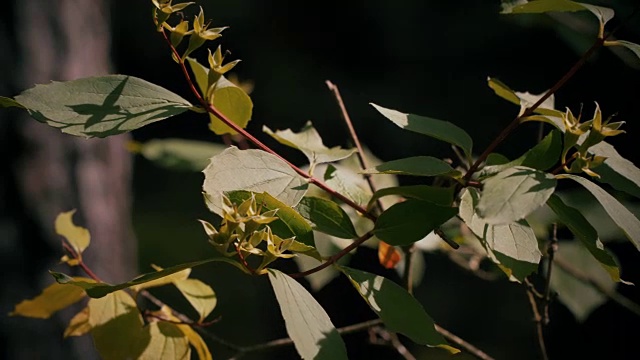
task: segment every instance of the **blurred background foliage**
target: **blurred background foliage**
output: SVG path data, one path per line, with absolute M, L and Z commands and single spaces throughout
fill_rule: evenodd
M 598 28 L 595 19 L 586 14 L 522 16 L 499 15 L 500 1 L 469 0 L 460 2 L 424 1 L 335 1 L 311 2 L 289 1 L 210 0 L 198 2 L 215 26 L 230 26 L 219 42 L 231 52 L 227 59 L 243 59 L 233 71 L 241 81 L 253 82 L 254 115 L 248 129 L 297 164 L 303 164 L 303 155 L 281 146 L 260 131 L 264 123 L 272 129 L 300 128 L 311 119 L 327 145 L 349 145 L 347 132 L 325 80 L 329 79 L 338 85 L 363 143 L 385 161 L 412 155 L 454 156 L 447 145 L 399 129 L 375 112 L 369 103 L 453 122 L 470 132 L 479 153 L 516 114 L 519 109 L 495 96 L 486 84 L 487 76 L 496 77 L 518 91 L 543 92 L 556 82 L 590 45 Z M 435 321 L 498 359 L 539 359 L 535 328 L 524 288 L 507 280 L 485 281 L 456 265 L 440 253 L 425 254 L 425 275 L 415 294 Z M 214 255 L 197 219 L 212 220 L 200 194 L 203 177 L 201 173 L 173 172 L 160 168 L 141 157 L 135 157 L 133 221 L 139 244 L 139 271 L 149 272 L 151 263 L 166 266 Z M 571 107 L 574 113 L 584 104 L 585 114 L 591 114 L 596 100 L 606 116 L 616 113 L 629 133 L 612 140 L 620 153 L 638 165 L 640 156 L 633 139 L 640 134 L 639 88 L 640 60 L 603 48 L 556 96 L 557 108 Z M 238 345 L 249 345 L 287 336 L 267 278 L 251 278 L 222 263 L 194 269 L 192 276 L 211 284 L 219 298 L 214 314 L 222 319 L 210 327 L 211 332 Z M 151 22 L 149 1 L 111 1 L 112 51 L 116 72 L 140 77 L 192 99 L 180 72 Z M 545 331 L 550 358 L 630 358 L 636 346 L 638 318 L 612 302 L 605 303 L 582 324 L 556 300 L 551 307 L 551 322 Z M 315 295 L 338 327 L 374 317 L 344 277 L 338 277 Z M 208 117 L 190 113 L 137 130 L 132 136 L 139 142 L 157 138 L 186 138 L 220 142 L 219 138 L 207 130 Z M 625 280 L 640 283 L 640 255 L 628 241 L 606 243 L 619 259 Z M 368 345 L 366 332 L 345 336 L 351 357 L 389 359 L 399 357 L 391 348 Z M 498 149 L 513 159 L 537 142 L 538 125 L 526 124 Z M 352 266 L 398 279 L 395 272 L 381 269 L 374 249 L 362 248 L 351 259 Z M 616 0 L 601 4 L 615 9 L 617 16 L 609 25 L 613 29 L 636 6 L 636 0 Z M 640 43 L 640 21 L 637 17 L 617 33 L 617 37 Z M 247 359 L 297 358 L 293 347 L 252 354 Z M 157 289 L 155 294 L 169 297 L 168 304 L 189 309 L 173 289 Z M 408 346 L 418 358 L 446 357 L 442 351 Z M 217 359 L 227 358 L 233 352 L 212 340 L 212 352 Z M 620 285 L 617 291 L 639 302 L 640 292 L 635 287 Z M 279 264 L 285 270 L 296 271 L 293 261 Z M 416 179 L 400 178 L 401 183 L 412 184 Z M 206 52 L 201 50 L 195 55 L 204 61 Z

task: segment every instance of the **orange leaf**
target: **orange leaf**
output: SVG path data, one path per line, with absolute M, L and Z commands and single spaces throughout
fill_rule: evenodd
M 380 241 L 378 249 L 378 257 L 381 265 L 388 269 L 394 268 L 398 263 L 401 259 L 401 255 L 399 251 L 394 247 L 386 243 L 387 242 Z

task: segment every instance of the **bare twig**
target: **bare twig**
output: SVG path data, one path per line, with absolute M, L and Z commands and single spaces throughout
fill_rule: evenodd
M 493 360 L 493 358 L 468 342 L 436 324 L 435 327 L 436 331 L 442 335 L 448 340 L 457 345 L 476 357 L 483 360 Z
M 536 328 L 537 332 L 538 342 L 540 348 L 542 359 L 548 360 L 548 357 L 544 340 L 543 329 L 543 320 L 538 308 L 538 305 L 536 301 L 535 296 L 533 292 L 527 289 L 527 293 L 532 310 L 534 318 L 534 322 L 536 323 Z
M 370 329 L 378 336 L 385 341 L 377 344 L 382 345 L 391 345 L 404 359 L 409 360 L 417 360 L 409 351 L 400 341 L 398 337 L 395 333 L 391 332 L 386 329 L 378 326 Z
M 552 272 L 554 261 L 555 254 L 558 250 L 557 225 L 555 222 L 553 225 L 552 234 L 547 250 L 548 260 L 546 278 L 543 301 L 543 322 L 546 326 L 550 322 L 549 313 L 549 306 L 551 299 L 551 280 Z
M 614 290 L 611 290 L 604 286 L 598 281 L 574 266 L 560 258 L 556 257 L 554 260 L 555 265 L 577 280 L 591 286 L 604 295 L 621 306 L 638 316 L 640 316 L 640 305 L 627 298 Z
M 66 240 L 63 240 L 62 243 L 63 248 L 67 251 L 72 258 L 78 262 L 78 265 L 89 277 L 98 282 L 102 282 L 102 280 L 84 263 L 81 257 Z

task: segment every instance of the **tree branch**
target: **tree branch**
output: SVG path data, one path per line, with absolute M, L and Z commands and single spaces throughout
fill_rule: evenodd
M 375 222 L 378 218 L 347 197 L 331 188 L 322 181 L 310 175 L 284 158 L 259 140 L 244 129 L 239 126 L 232 121 L 211 104 L 204 99 L 196 88 L 194 83 L 190 76 L 185 64 L 177 50 L 172 44 L 164 29 L 160 29 L 163 37 L 177 60 L 190 89 L 198 101 L 207 112 L 215 116 L 232 129 L 243 136 L 263 151 L 267 152 L 279 158 L 292 168 L 295 172 L 306 179 L 311 183 L 317 186 L 329 194 L 339 199 L 366 217 Z
M 480 359 L 485 360 L 494 360 L 492 357 L 482 351 L 466 341 L 438 325 L 435 324 L 436 331 L 442 335 L 448 340 L 456 344 L 471 354 Z
M 542 359 L 548 360 L 548 357 L 544 340 L 543 329 L 543 320 L 538 308 L 538 305 L 536 301 L 534 293 L 527 288 L 527 293 L 528 297 L 532 310 L 534 318 L 534 322 L 536 323 L 536 328 L 537 332 L 538 342 L 540 348 Z
M 550 322 L 549 313 L 549 305 L 551 301 L 551 280 L 552 272 L 554 261 L 555 254 L 558 250 L 557 225 L 555 222 L 553 225 L 552 235 L 547 249 L 548 260 L 545 286 L 544 290 L 543 305 L 543 322 L 546 326 Z

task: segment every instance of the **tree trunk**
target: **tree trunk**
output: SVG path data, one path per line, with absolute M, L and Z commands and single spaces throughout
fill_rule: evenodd
M 55 234 L 53 226 L 55 217 L 61 212 L 78 209 L 73 221 L 88 228 L 91 234 L 91 245 L 82 257 L 95 273 L 107 282 L 126 281 L 134 275 L 136 267 L 136 244 L 130 224 L 131 174 L 131 159 L 125 148 L 128 136 L 124 135 L 91 140 L 70 136 L 32 119 L 20 118 L 14 129 L 23 144 L 21 158 L 14 169 L 13 180 L 2 184 L 5 190 L 15 186 L 24 215 L 10 217 L 20 223 L 15 226 L 17 241 L 11 249 L 22 262 L 11 269 L 16 277 L 25 276 L 25 267 L 30 272 L 40 271 L 39 277 L 34 273 L 34 282 L 16 280 L 17 291 L 10 298 L 15 301 L 18 293 L 22 298 L 38 294 L 32 286 L 41 289 L 53 281 L 43 268 L 53 268 L 62 254 L 60 243 L 61 238 Z M 106 74 L 111 70 L 110 57 L 109 2 L 104 0 L 17 0 L 14 4 L 17 13 L 15 27 L 19 42 L 17 49 L 21 62 L 21 71 L 11 73 L 20 78 L 13 82 L 22 90 L 38 84 Z M 20 330 L 7 332 L 11 340 L 7 342 L 7 358 L 23 359 L 38 358 L 75 358 L 88 359 L 97 357 L 88 336 L 67 341 L 62 339 L 63 319 L 57 319 L 59 326 L 23 319 L 11 319 L 10 323 L 19 326 Z M 61 314 L 66 322 L 73 313 Z M 35 223 L 38 230 L 27 229 Z M 11 131 L 5 126 L 0 131 Z M 41 240 L 35 242 L 33 235 Z

